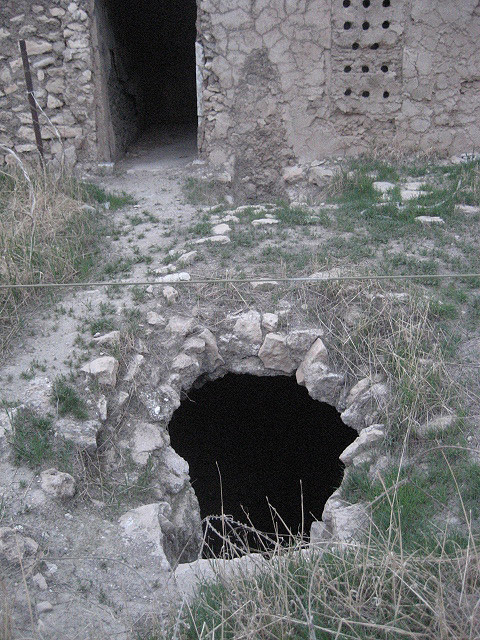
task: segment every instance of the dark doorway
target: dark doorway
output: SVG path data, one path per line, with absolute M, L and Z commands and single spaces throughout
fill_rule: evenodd
M 312 521 L 320 518 L 325 502 L 342 481 L 343 467 L 337 456 L 356 438 L 357 433 L 343 424 L 335 408 L 311 399 L 306 389 L 298 385 L 294 377 L 279 376 L 267 377 L 229 374 L 190 393 L 173 416 L 169 427 L 172 447 L 189 462 L 191 481 L 199 501 L 202 518 L 223 513 L 221 498 L 223 493 L 223 512 L 232 516 L 235 521 L 253 525 L 258 530 L 272 534 L 276 529 L 281 537 L 290 532 L 308 534 Z M 208 543 L 216 555 L 222 548 L 221 537 L 209 533 Z M 253 542 L 254 548 L 262 548 L 262 539 Z M 252 546 L 252 536 L 245 534 L 248 544 Z M 234 535 L 242 537 L 241 526 Z
M 188 130 L 195 136 L 197 124 L 195 45 L 197 8 L 195 0 L 184 0 L 180 2 L 165 0 L 96 0 L 100 59 L 117 153 L 122 152 L 145 131 L 152 131 L 152 136 L 159 130 L 170 133 Z

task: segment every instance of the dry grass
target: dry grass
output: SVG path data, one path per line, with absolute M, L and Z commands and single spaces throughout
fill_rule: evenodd
M 287 639 L 306 640 L 348 639 L 353 640 L 389 640 L 405 638 L 416 640 L 476 640 L 480 632 L 480 560 L 478 542 L 471 535 L 466 550 L 447 544 L 447 531 L 443 541 L 431 553 L 407 552 L 401 546 L 401 530 L 394 525 L 386 536 L 377 535 L 372 525 L 367 541 L 363 544 L 306 548 L 300 541 L 292 539 L 289 549 L 279 547 L 268 562 L 248 564 L 230 573 L 217 563 L 215 580 L 199 584 L 196 595 L 191 603 L 185 603 L 182 611 L 174 613 L 168 629 L 150 637 L 174 640 L 247 640 Z
M 28 173 L 18 157 L 18 165 L 0 172 L 0 284 L 32 284 L 70 281 L 84 277 L 93 263 L 93 248 L 99 234 L 100 221 L 99 214 L 83 208 L 81 187 L 71 178 L 42 172 Z M 25 305 L 38 297 L 38 291 L 30 289 L 10 290 L 0 288 L 0 353 L 5 349 L 12 335 L 24 319 Z

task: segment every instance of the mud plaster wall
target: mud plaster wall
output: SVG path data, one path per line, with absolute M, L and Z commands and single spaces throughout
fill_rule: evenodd
M 313 0 L 200 0 L 200 36 L 206 62 L 203 73 L 204 115 L 201 150 L 212 163 L 226 167 L 237 178 L 247 183 L 251 176 L 255 183 L 263 167 L 309 162 L 335 154 L 355 154 L 369 149 L 376 143 L 408 148 L 449 152 L 470 151 L 480 144 L 480 3 L 475 0 Z M 242 161 L 247 147 L 254 166 L 249 170 Z
M 453 153 L 478 149 L 480 141 L 480 7 L 478 0 L 310 0 L 199 0 L 199 60 L 205 60 L 200 79 L 202 101 L 199 138 L 201 154 L 215 165 L 226 169 L 240 182 L 276 188 L 284 166 L 311 162 L 335 154 L 356 154 L 377 144 Z M 135 134 L 135 119 L 131 117 L 135 85 L 112 22 L 95 0 L 49 0 L 5 0 L 0 10 L 0 143 L 23 153 L 34 153 L 33 134 L 17 40 L 26 38 L 32 66 L 36 96 L 44 114 L 41 118 L 47 158 L 64 156 L 68 164 L 117 159 Z

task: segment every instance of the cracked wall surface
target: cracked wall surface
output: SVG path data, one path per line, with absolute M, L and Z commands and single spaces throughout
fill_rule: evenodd
M 200 5 L 200 36 L 205 53 L 204 84 L 204 132 L 201 150 L 212 163 L 225 166 L 236 180 L 249 184 L 265 180 L 262 169 L 252 175 L 242 167 L 246 146 L 253 157 L 253 169 L 306 163 L 333 155 L 356 154 L 386 144 L 403 149 L 452 153 L 478 148 L 480 137 L 478 125 L 480 66 L 480 3 L 476 0 L 459 3 L 455 0 L 337 0 L 201 0 Z M 252 59 L 264 61 L 264 70 L 252 74 Z M 240 106 L 246 95 L 252 96 L 248 110 Z M 275 131 L 260 143 L 261 132 Z
M 480 144 L 480 4 L 479 0 L 301 0 L 198 0 L 198 81 L 200 112 L 199 148 L 204 158 L 231 175 L 247 194 L 259 188 L 273 193 L 282 189 L 282 169 L 336 155 L 354 155 L 376 146 L 450 153 L 474 151 Z M 121 86 L 123 62 L 105 55 L 115 37 L 112 25 L 92 0 L 53 0 L 48 3 L 32 0 L 6 0 L 0 13 L 0 142 L 22 153 L 34 153 L 33 135 L 17 41 L 25 37 L 31 60 L 37 99 L 44 113 L 41 117 L 47 158 L 64 155 L 70 163 L 117 159 L 133 135 L 127 97 Z

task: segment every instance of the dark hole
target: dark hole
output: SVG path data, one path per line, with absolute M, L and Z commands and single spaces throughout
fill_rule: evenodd
M 385 73 L 387 73 L 389 68 L 388 67 L 387 65 L 382 65 L 381 67 L 381 71 Z
M 344 28 L 345 30 L 349 30 L 352 26 L 352 23 L 350 21 L 346 21 L 344 24 Z
M 346 73 L 350 73 L 351 71 L 351 67 L 352 66 L 348 65 L 344 67 L 344 72 Z
M 379 43 L 375 43 L 370 46 L 371 51 L 372 50 L 377 50 L 379 47 Z
M 250 521 L 257 530 L 271 534 L 276 526 L 281 536 L 288 532 L 269 506 L 276 510 L 290 531 L 295 534 L 302 531 L 302 494 L 304 515 L 303 530 L 308 535 L 312 521 L 320 518 L 325 502 L 342 480 L 343 468 L 337 456 L 356 438 L 357 433 L 343 424 L 335 408 L 311 399 L 306 389 L 298 385 L 294 377 L 282 376 L 268 377 L 228 374 L 222 378 L 190 392 L 172 418 L 169 428 L 172 446 L 189 464 L 191 481 L 199 502 L 202 517 L 222 514 L 220 479 L 223 498 L 223 512 L 232 516 L 234 520 L 246 524 Z M 218 535 L 210 533 L 207 542 L 216 556 L 222 551 L 222 541 Z M 258 540 L 239 529 L 238 534 L 254 548 L 259 548 Z M 221 531 L 217 520 L 211 524 Z
M 363 5 L 366 9 L 367 8 L 370 6 L 370 0 L 363 0 Z
M 388 98 L 390 95 L 391 94 L 387 91 L 384 91 L 383 94 L 383 98 Z
M 382 23 L 382 27 L 385 29 L 388 29 L 390 25 L 390 22 L 389 21 L 385 21 Z
M 353 50 L 357 50 L 359 47 L 360 46 L 358 42 L 356 42 L 352 44 L 352 48 Z
M 195 138 L 197 122 L 196 75 L 195 50 L 197 9 L 196 0 L 173 2 L 164 0 L 95 0 L 96 10 L 99 26 L 99 55 L 105 75 L 116 148 L 124 151 L 137 136 L 145 131 L 164 132 L 163 139 L 180 130 L 190 133 Z M 109 49 L 113 52 L 108 61 L 103 53 Z
M 369 72 L 369 67 L 367 65 L 363 65 L 362 68 L 362 72 L 366 73 Z
M 343 6 L 346 8 L 350 7 L 351 3 L 351 1 L 349 0 L 343 0 Z
M 383 0 L 383 4 L 382 2 L 383 7 L 390 7 L 391 3 L 390 0 Z
M 362 93 L 362 97 L 367 98 L 370 96 L 370 92 L 368 91 L 363 91 Z
M 367 21 L 365 21 L 362 25 L 363 30 L 368 30 L 370 26 L 370 23 Z
M 349 88 L 347 88 L 344 93 L 345 96 L 350 96 L 352 92 L 353 91 Z

